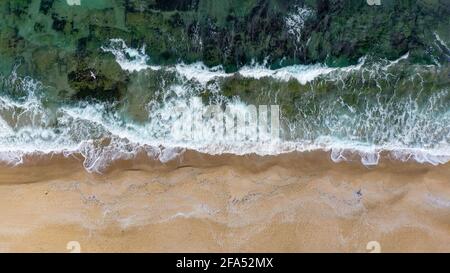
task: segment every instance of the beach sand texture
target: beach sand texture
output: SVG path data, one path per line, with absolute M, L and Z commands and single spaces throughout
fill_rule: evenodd
M 368 241 L 379 241 L 382 252 L 412 252 L 419 251 L 450 252 L 450 164 L 435 166 L 384 160 L 377 167 L 366 167 L 357 162 L 333 163 L 325 153 L 297 153 L 266 157 L 252 156 L 214 156 L 188 151 L 180 157 L 166 164 L 138 158 L 132 161 L 117 162 L 102 174 L 88 174 L 76 158 L 67 159 L 57 156 L 51 158 L 29 159 L 27 164 L 18 167 L 2 166 L 0 172 L 0 252 L 70 252 L 66 248 L 68 241 L 78 241 L 82 252 L 336 252 L 369 252 L 366 248 Z

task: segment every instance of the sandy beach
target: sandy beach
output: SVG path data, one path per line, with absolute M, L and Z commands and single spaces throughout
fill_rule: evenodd
M 83 169 L 80 159 L 58 156 L 28 159 L 27 163 L 18 167 L 2 166 L 0 172 L 0 220 L 0 252 L 69 252 L 66 247 L 69 241 L 79 242 L 82 252 L 317 252 L 370 252 L 366 248 L 368 241 L 378 241 L 382 252 L 450 252 L 450 164 L 437 166 L 382 160 L 380 166 L 366 167 L 357 162 L 332 163 L 327 153 L 296 153 L 269 157 L 224 155 L 214 156 L 188 151 L 178 158 L 166 164 L 142 158 L 130 161 L 117 162 L 102 174 L 90 174 Z

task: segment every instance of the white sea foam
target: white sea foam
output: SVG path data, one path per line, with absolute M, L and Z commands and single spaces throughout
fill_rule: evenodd
M 110 39 L 108 46 L 102 46 L 101 48 L 103 51 L 112 53 L 115 57 L 117 62 L 121 67 L 124 70 L 131 72 L 139 71 L 147 69 L 151 69 L 156 70 L 160 68 L 157 66 L 151 66 L 147 64 L 150 59 L 145 52 L 145 44 L 140 49 L 136 49 L 128 47 L 125 42 L 121 39 Z
M 383 67 L 384 70 L 387 70 L 388 68 L 397 64 L 403 60 L 405 60 L 409 58 L 409 52 L 407 52 L 407 53 L 403 55 L 397 59 L 392 61 L 389 61 L 388 64 Z
M 450 48 L 448 46 L 443 40 L 437 33 L 438 32 L 434 32 L 434 35 L 436 39 L 440 44 L 442 46 L 449 52 L 450 52 Z
M 14 133 L 12 129 L 9 125 L 4 119 L 0 117 L 0 137 L 4 137 L 12 135 Z
M 1 114 L 8 116 L 6 111 L 12 111 L 17 114 L 8 122 L 1 123 L 6 130 L 0 137 L 0 160 L 12 164 L 22 164 L 26 156 L 32 154 L 48 154 L 61 153 L 67 156 L 80 153 L 84 158 L 84 167 L 91 172 L 99 172 L 114 160 L 123 159 L 133 159 L 138 153 L 145 153 L 150 157 L 166 162 L 175 158 L 186 149 L 190 149 L 216 155 L 227 153 L 242 155 L 254 153 L 260 155 L 275 155 L 283 153 L 322 150 L 330 152 L 332 161 L 338 162 L 351 159 L 355 154 L 359 154 L 361 162 L 366 165 L 377 165 L 382 152 L 389 152 L 394 159 L 403 161 L 414 160 L 421 163 L 444 164 L 450 160 L 450 151 L 448 143 L 448 112 L 438 121 L 425 119 L 422 112 L 409 113 L 409 121 L 398 126 L 405 126 L 405 130 L 397 131 L 401 128 L 385 128 L 386 132 L 379 132 L 375 126 L 373 133 L 382 133 L 391 136 L 378 144 L 371 144 L 358 139 L 351 140 L 351 133 L 345 138 L 328 135 L 323 135 L 310 139 L 285 140 L 265 138 L 260 141 L 247 141 L 219 138 L 210 130 L 211 122 L 198 123 L 197 131 L 202 133 L 198 137 L 186 138 L 185 134 L 174 131 L 177 123 L 186 122 L 177 114 L 179 109 L 184 107 L 193 113 L 202 106 L 201 100 L 192 100 L 190 90 L 182 86 L 174 86 L 167 90 L 167 100 L 163 103 L 153 107 L 146 124 L 137 124 L 123 121 L 118 113 L 108 113 L 103 104 L 87 103 L 62 107 L 57 110 L 57 127 L 50 126 L 51 116 L 49 110 L 40 104 L 37 96 L 31 95 L 25 101 L 19 102 L 2 97 L 0 101 Z M 415 134 L 421 134 L 433 130 L 434 126 L 444 126 L 443 131 L 432 135 L 424 135 L 421 145 L 409 146 L 408 138 L 413 138 Z M 237 100 L 228 102 L 232 107 L 246 111 L 245 104 Z M 336 123 L 332 131 L 349 124 Z M 380 123 L 384 120 L 369 120 L 368 123 Z M 440 98 L 436 94 L 436 98 L 430 100 L 432 104 Z M 439 139 L 441 133 L 440 143 L 432 142 Z M 357 128 L 346 128 L 349 129 L 362 130 Z
M 180 75 L 188 80 L 193 80 L 198 82 L 202 84 L 205 84 L 212 80 L 216 78 L 220 78 L 229 77 L 233 75 L 232 73 L 226 73 L 222 66 L 218 66 L 211 68 L 207 67 L 203 62 L 197 62 L 192 64 L 177 64 L 174 70 Z
M 340 68 L 333 68 L 322 64 L 306 65 L 296 65 L 288 66 L 277 69 L 271 69 L 265 64 L 260 64 L 254 63 L 243 67 L 234 73 L 226 73 L 221 65 L 209 69 L 204 63 L 198 62 L 191 64 L 177 64 L 174 69 L 168 68 L 168 69 L 176 72 L 181 76 L 188 80 L 192 80 L 204 84 L 218 78 L 224 78 L 239 75 L 245 78 L 261 79 L 267 77 L 282 81 L 296 80 L 302 84 L 305 84 L 315 80 L 318 77 L 327 75 L 333 72 L 348 72 L 359 69 L 364 63 L 365 59 L 363 57 L 356 65 Z
M 322 75 L 328 74 L 337 69 L 335 68 L 331 68 L 324 65 L 319 64 L 315 65 L 297 65 L 289 66 L 281 68 L 274 70 L 270 69 L 263 65 L 254 64 L 250 66 L 246 66 L 240 69 L 238 73 L 244 77 L 249 78 L 260 79 L 265 77 L 269 77 L 277 79 L 283 81 L 288 81 L 294 79 L 303 84 L 310 82 Z
M 306 65 L 296 65 L 288 66 L 277 69 L 271 69 L 265 64 L 259 64 L 255 63 L 242 67 L 235 73 L 226 73 L 221 66 L 210 68 L 200 62 L 188 65 L 186 64 L 176 65 L 175 72 L 189 80 L 194 80 L 200 83 L 204 84 L 214 79 L 219 78 L 231 77 L 237 75 L 247 78 L 259 79 L 267 77 L 282 81 L 296 80 L 302 84 L 305 84 L 310 82 L 321 76 L 327 75 L 333 72 L 350 72 L 359 69 L 364 63 L 365 59 L 363 57 L 356 65 L 340 68 L 333 68 L 322 64 Z
M 287 15 L 285 19 L 285 24 L 289 35 L 290 35 L 294 38 L 297 45 L 300 44 L 306 20 L 311 17 L 314 16 L 314 10 L 308 8 L 302 7 L 297 6 L 296 8 L 295 6 L 295 11 Z
M 437 196 L 429 192 L 426 194 L 425 201 L 428 203 L 433 206 L 433 207 L 447 210 L 450 209 L 450 199 L 443 197 Z
M 118 64 L 125 70 L 131 72 L 139 71 L 147 69 L 156 70 L 162 69 L 175 72 L 182 77 L 188 80 L 195 81 L 201 84 L 205 84 L 217 78 L 224 78 L 239 75 L 246 78 L 260 79 L 264 77 L 270 77 L 282 81 L 287 81 L 294 79 L 298 81 L 303 85 L 314 80 L 320 76 L 327 75 L 333 72 L 349 72 L 360 68 L 364 63 L 365 59 L 363 57 L 356 65 L 340 68 L 333 68 L 322 64 L 308 65 L 295 65 L 284 67 L 277 69 L 270 69 L 266 63 L 261 64 L 255 63 L 243 67 L 234 73 L 226 73 L 222 66 L 208 67 L 202 62 L 197 62 L 190 64 L 179 63 L 174 66 L 151 66 L 147 64 L 150 59 L 145 53 L 145 47 L 138 49 L 129 48 L 122 39 L 111 39 L 108 47 L 102 47 L 103 51 L 112 53 L 115 57 Z
M 320 104 L 318 114 L 288 125 L 283 134 L 289 135 L 289 130 L 301 132 L 300 136 L 291 139 L 264 137 L 257 141 L 218 137 L 211 129 L 211 121 L 199 121 L 193 136 L 187 137 L 185 132 L 177 130 L 184 124 L 189 124 L 193 120 L 185 120 L 179 109 L 190 111 L 188 116 L 199 116 L 197 112 L 203 105 L 202 101 L 196 98 L 196 93 L 185 85 L 173 85 L 165 88 L 162 101 L 152 101 L 147 105 L 148 117 L 145 123 L 136 123 L 128 120 L 118 111 L 108 110 L 105 104 L 84 102 L 72 105 L 59 106 L 56 110 L 47 108 L 42 104 L 38 92 L 41 87 L 39 83 L 30 78 L 21 78 L 14 74 L 5 80 L 7 86 L 26 90 L 27 98 L 13 99 L 6 95 L 0 95 L 0 161 L 22 165 L 28 155 L 61 153 L 66 156 L 81 154 L 84 158 L 84 167 L 91 172 L 101 171 L 113 161 L 120 159 L 132 159 L 138 154 L 146 154 L 150 157 L 166 162 L 175 158 L 186 149 L 217 155 L 228 153 L 239 155 L 251 154 L 264 155 L 275 155 L 283 153 L 322 150 L 330 152 L 332 160 L 336 162 L 351 160 L 356 153 L 364 165 L 378 165 L 382 153 L 389 153 L 393 159 L 404 161 L 413 160 L 421 163 L 444 164 L 450 161 L 450 112 L 447 106 L 448 90 L 435 93 L 419 106 L 414 97 L 405 97 L 397 101 L 383 101 L 378 97 L 374 102 L 359 110 L 345 104 L 342 99 L 331 99 Z M 329 68 L 321 65 L 305 66 L 294 66 L 273 70 L 254 64 L 239 70 L 241 76 L 254 78 L 271 77 L 283 80 L 294 78 L 305 83 L 320 75 L 360 70 L 364 62 L 363 58 L 358 65 L 342 68 Z M 122 41 L 117 41 L 116 48 L 103 49 L 114 54 L 123 69 L 134 72 L 149 68 L 143 50 L 130 51 Z M 200 63 L 188 65 L 180 64 L 171 68 L 185 78 L 205 83 L 217 77 L 232 76 L 219 67 L 211 69 Z M 245 114 L 247 107 L 237 98 L 227 101 L 227 105 Z M 398 60 L 390 62 L 395 64 L 409 57 L 405 55 Z

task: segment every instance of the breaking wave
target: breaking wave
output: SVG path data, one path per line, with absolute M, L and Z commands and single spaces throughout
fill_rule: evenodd
M 445 164 L 450 160 L 450 95 L 447 87 L 431 94 L 422 94 L 423 90 L 402 94 L 378 92 L 365 93 L 356 86 L 343 86 L 344 93 L 340 92 L 330 95 L 319 95 L 309 92 L 302 94 L 302 100 L 291 103 L 298 109 L 293 117 L 281 116 L 282 129 L 279 138 L 264 137 L 256 140 L 221 138 L 215 134 L 213 121 L 202 117 L 201 110 L 205 103 L 201 98 L 202 92 L 188 84 L 194 81 L 202 86 L 215 80 L 230 77 L 236 74 L 253 79 L 270 78 L 279 81 L 297 80 L 301 84 L 322 85 L 329 81 L 345 84 L 342 79 L 343 75 L 358 76 L 362 82 L 369 82 L 371 76 L 394 67 L 407 59 L 408 54 L 395 61 L 387 61 L 369 69 L 363 59 L 356 65 L 343 68 L 331 68 L 324 65 L 298 65 L 272 70 L 263 65 L 255 64 L 241 68 L 237 73 L 225 73 L 221 67 L 209 68 L 201 63 L 175 65 L 166 67 L 148 65 L 150 58 L 145 55 L 145 49 L 129 49 L 122 40 L 115 39 L 102 49 L 113 54 L 121 67 L 131 73 L 145 73 L 165 70 L 176 74 L 180 81 L 164 87 L 163 92 L 157 97 L 140 101 L 139 108 L 145 109 L 145 119 L 134 120 L 120 103 L 82 101 L 49 106 L 45 86 L 30 77 L 21 78 L 14 71 L 11 76 L 2 78 L 2 89 L 0 95 L 0 160 L 13 165 L 22 164 L 28 155 L 62 154 L 68 156 L 81 154 L 84 159 L 84 166 L 88 172 L 100 172 L 115 160 L 130 160 L 141 154 L 165 162 L 172 160 L 188 149 L 215 155 L 227 153 L 236 154 L 278 155 L 283 153 L 321 150 L 330 152 L 331 159 L 336 162 L 352 160 L 356 157 L 365 165 L 377 165 L 383 152 L 393 159 L 404 161 L 413 160 L 420 163 Z M 244 116 L 248 113 L 248 104 L 238 97 L 228 98 L 221 95 L 220 85 L 216 85 L 216 95 L 219 101 Z M 180 124 L 191 123 L 178 110 L 190 111 L 188 116 L 201 116 L 195 128 L 196 136 L 186 137 L 185 132 L 179 131 Z M 357 103 L 350 104 L 347 99 L 349 95 L 356 97 Z M 391 74 L 386 72 L 385 78 Z
M 145 53 L 145 45 L 140 49 L 129 48 L 122 39 L 111 39 L 107 46 L 102 47 L 103 51 L 112 53 L 115 57 L 117 62 L 121 68 L 130 72 L 137 72 L 148 69 L 155 70 L 164 70 L 177 73 L 179 75 L 189 80 L 194 80 L 202 84 L 205 84 L 215 79 L 231 77 L 239 75 L 245 78 L 259 79 L 265 77 L 269 77 L 283 81 L 287 81 L 294 79 L 303 84 L 310 82 L 322 75 L 326 75 L 333 72 L 346 71 L 350 71 L 360 69 L 365 60 L 363 57 L 357 65 L 341 68 L 332 68 L 322 64 L 310 65 L 295 65 L 284 67 L 277 69 L 272 69 L 268 68 L 266 63 L 260 64 L 253 62 L 252 64 L 243 67 L 234 73 L 226 73 L 222 65 L 217 66 L 210 68 L 206 66 L 203 62 L 197 62 L 190 64 L 181 63 L 173 66 L 161 67 L 163 66 L 148 65 L 150 59 Z

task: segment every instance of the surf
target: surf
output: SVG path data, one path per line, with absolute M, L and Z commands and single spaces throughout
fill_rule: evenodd
M 228 73 L 220 66 L 210 68 L 200 62 L 189 64 L 181 63 L 163 66 L 151 64 L 151 57 L 145 54 L 145 45 L 137 49 L 128 47 L 122 39 L 111 39 L 101 50 L 114 56 L 121 68 L 129 73 L 132 81 L 137 79 L 144 82 L 156 73 L 168 81 L 162 86 L 160 91 L 140 89 L 132 91 L 123 98 L 126 103 L 118 101 L 108 102 L 93 100 L 62 102 L 50 97 L 46 87 L 33 78 L 20 76 L 14 71 L 9 76 L 1 78 L 2 88 L 0 95 L 0 160 L 14 166 L 22 164 L 29 155 L 42 155 L 61 154 L 67 157 L 82 155 L 84 168 L 90 172 L 100 172 L 113 162 L 119 160 L 131 160 L 141 153 L 165 163 L 178 158 L 187 150 L 191 150 L 212 155 L 224 154 L 270 156 L 299 152 L 326 151 L 333 162 L 338 162 L 359 160 L 365 166 L 377 165 L 385 157 L 402 162 L 407 161 L 436 165 L 445 164 L 450 161 L 450 94 L 447 86 L 431 93 L 423 88 L 425 76 L 446 73 L 435 66 L 412 66 L 407 63 L 408 53 L 396 60 L 378 60 L 374 62 L 366 58 L 361 58 L 357 64 L 345 67 L 330 67 L 323 64 L 296 65 L 273 69 L 264 64 L 253 63 L 242 67 L 234 73 Z M 309 86 L 311 91 L 299 92 L 297 101 L 290 104 L 280 104 L 280 134 L 276 139 L 270 135 L 256 139 L 219 137 L 214 130 L 220 126 L 220 121 L 206 117 L 204 109 L 212 106 L 233 109 L 241 116 L 248 118 L 250 102 L 238 95 L 224 96 L 223 84 L 229 81 L 246 81 L 288 85 L 294 81 L 301 87 Z M 265 93 L 253 94 L 266 106 L 279 104 L 281 99 L 275 90 Z M 406 67 L 411 70 L 406 82 L 396 83 L 394 74 Z M 186 137 L 186 133 L 178 130 L 184 124 L 192 124 L 196 118 L 195 126 L 190 128 L 190 133 L 197 133 L 196 137 Z M 335 89 L 330 93 L 315 91 L 330 82 Z M 400 85 L 411 85 L 416 90 L 398 91 Z M 139 121 L 131 114 L 136 109 L 141 109 Z M 285 109 L 288 105 L 294 114 L 287 115 Z M 205 90 L 209 90 L 211 96 L 205 101 Z M 134 104 L 129 102 L 132 96 L 136 97 Z M 49 108 L 48 101 L 57 101 Z M 143 99 L 143 94 L 149 94 L 147 99 Z

